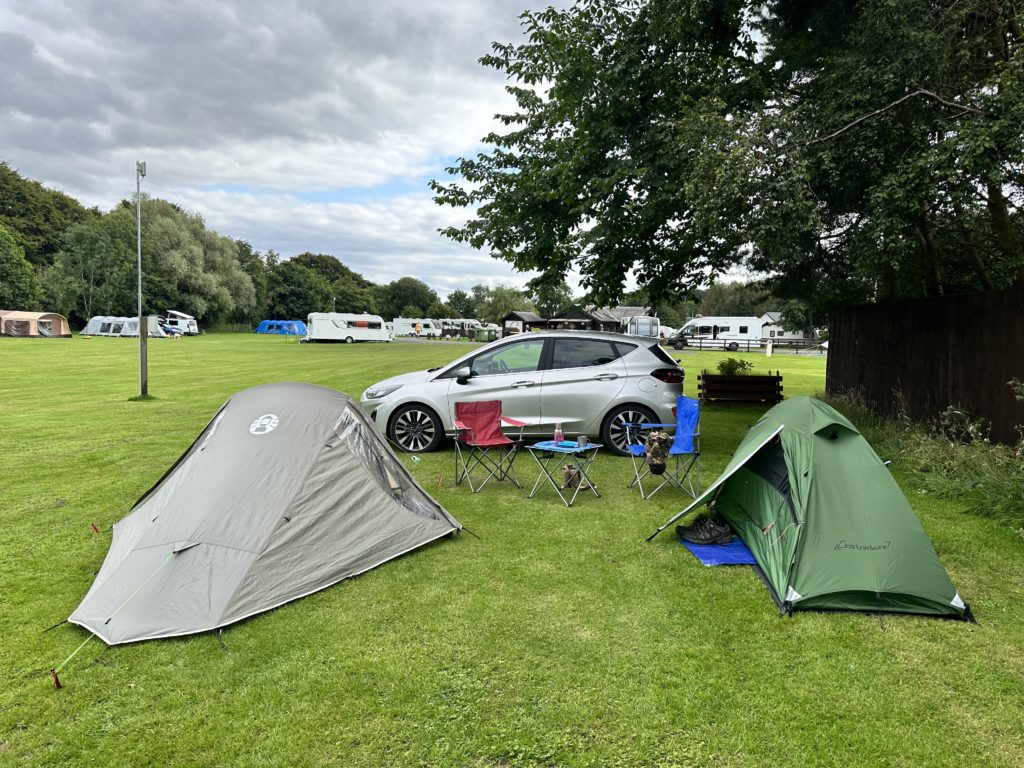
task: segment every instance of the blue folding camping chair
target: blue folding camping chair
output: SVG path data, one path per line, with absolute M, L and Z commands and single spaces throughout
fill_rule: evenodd
M 629 452 L 634 465 L 635 478 L 629 487 L 638 487 L 642 498 L 648 499 L 667 485 L 675 486 L 695 499 L 700 493 L 699 471 L 700 465 L 699 400 L 681 395 L 677 401 L 676 424 L 652 423 L 625 423 Z M 646 493 L 642 482 L 649 477 L 652 481 L 660 476 L 652 474 L 647 460 L 646 437 L 652 430 L 675 427 L 675 433 L 664 472 L 660 477 L 661 482 L 652 490 Z

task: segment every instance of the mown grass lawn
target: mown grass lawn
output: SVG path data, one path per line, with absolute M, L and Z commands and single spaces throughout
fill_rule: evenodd
M 0 765 L 673 766 L 1022 766 L 1024 760 L 1024 543 L 1020 535 L 992 521 L 963 514 L 956 503 L 911 499 L 960 592 L 973 605 L 979 625 L 904 617 L 802 614 L 783 620 L 751 569 L 702 567 L 667 534 L 647 545 L 643 538 L 682 506 L 683 499 L 666 492 L 645 503 L 627 488 L 629 462 L 603 455 L 593 469 L 604 498 L 585 497 L 569 510 L 548 493 L 527 501 L 525 493 L 493 484 L 478 496 L 452 485 L 450 450 L 408 464 L 429 491 L 475 534 L 444 540 L 349 581 L 227 629 L 223 647 L 212 634 L 111 648 L 94 639 L 62 670 L 63 690 L 52 689 L 47 672 L 90 636 L 71 624 L 42 632 L 69 614 L 89 587 L 110 543 L 109 528 L 184 450 L 227 396 L 250 385 L 287 379 L 322 384 L 353 394 L 387 375 L 443 363 L 468 348 L 441 344 L 301 346 L 287 339 L 238 335 L 211 335 L 150 345 L 152 402 L 128 402 L 136 387 L 135 342 L 120 339 L 0 340 Z M 704 410 L 704 481 L 714 479 L 760 410 Z M 811 394 L 824 388 L 824 359 L 778 354 L 769 367 L 783 371 L 787 395 Z M 722 355 L 682 352 L 689 393 L 695 390 L 695 374 Z

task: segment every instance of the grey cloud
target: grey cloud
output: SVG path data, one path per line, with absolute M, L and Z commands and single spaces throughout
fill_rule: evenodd
M 476 151 L 479 138 L 493 128 L 492 114 L 509 107 L 502 76 L 476 63 L 493 41 L 518 38 L 520 7 L 544 7 L 544 0 L 399 0 L 315 2 L 251 0 L 245 2 L 64 0 L 36 3 L 0 0 L 0 156 L 26 175 L 61 188 L 85 202 L 106 209 L 134 193 L 134 160 L 148 161 L 147 191 L 197 209 L 217 230 L 287 254 L 308 250 L 335 253 L 379 281 L 408 273 L 402 261 L 411 259 L 436 286 L 466 287 L 483 280 L 523 283 L 506 265 L 439 237 L 437 228 L 461 213 L 436 208 L 425 191 L 413 204 L 404 198 L 356 208 L 298 203 L 294 197 L 209 192 L 217 187 L 305 192 L 382 185 L 397 179 L 443 176 L 443 159 Z

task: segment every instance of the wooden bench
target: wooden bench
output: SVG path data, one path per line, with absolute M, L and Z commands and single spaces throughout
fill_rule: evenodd
M 729 375 L 713 374 L 703 371 L 698 377 L 698 398 L 706 403 L 727 405 L 736 404 L 761 403 L 776 404 L 783 399 L 782 375 L 778 371 L 773 375 Z

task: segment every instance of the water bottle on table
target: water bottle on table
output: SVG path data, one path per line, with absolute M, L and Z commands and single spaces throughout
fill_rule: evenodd
M 562 442 L 564 437 L 562 427 L 560 423 L 556 423 L 554 433 L 554 442 L 557 446 Z

